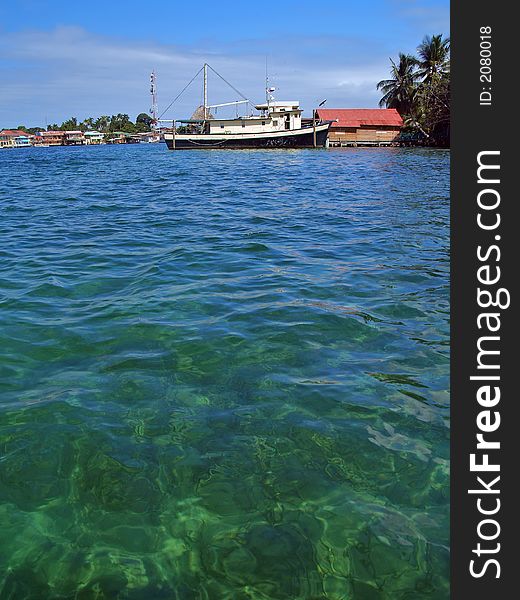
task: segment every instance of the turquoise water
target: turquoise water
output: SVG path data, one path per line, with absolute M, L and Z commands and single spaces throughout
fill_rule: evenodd
M 393 600 L 444 599 L 448 598 L 449 503 L 449 152 L 423 149 L 355 149 L 284 151 L 167 151 L 161 144 L 119 147 L 47 148 L 0 152 L 0 599 L 261 600 L 304 599 Z

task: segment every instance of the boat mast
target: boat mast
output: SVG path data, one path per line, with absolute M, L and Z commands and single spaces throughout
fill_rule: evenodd
M 268 63 L 268 59 L 266 54 L 266 68 L 265 77 L 266 95 L 267 115 L 271 114 L 270 113 L 270 105 L 271 101 L 274 101 L 274 96 L 272 95 L 275 90 L 275 88 L 269 86 Z
M 153 121 L 154 127 L 157 125 L 158 118 L 157 115 L 158 111 L 157 98 L 156 77 L 155 70 L 152 70 L 150 77 L 150 82 L 151 104 L 150 112 Z
M 204 120 L 208 119 L 207 118 L 207 107 L 208 103 L 207 94 L 207 63 L 204 63 L 203 80 L 203 104 Z
M 265 61 L 265 84 L 266 96 L 267 112 L 269 115 L 269 93 L 268 88 L 269 90 L 268 81 L 268 59 L 266 54 Z

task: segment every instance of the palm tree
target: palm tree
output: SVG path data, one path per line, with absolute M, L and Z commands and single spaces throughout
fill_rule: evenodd
M 60 125 L 60 129 L 65 131 L 68 130 L 76 130 L 78 127 L 77 117 L 72 117 L 71 118 L 63 122 L 61 126 Z
M 81 125 L 86 129 L 88 130 L 92 130 L 94 126 L 94 119 L 91 117 L 89 117 L 84 119 Z
M 443 39 L 442 33 L 437 35 L 426 36 L 417 48 L 417 57 L 400 53 L 398 64 L 391 60 L 391 79 L 380 81 L 376 88 L 384 93 L 379 104 L 382 107 L 395 108 L 403 115 L 405 127 L 413 131 L 420 132 L 429 143 L 445 145 L 449 143 L 450 103 L 450 38 Z
M 418 62 L 416 58 L 407 54 L 399 53 L 399 61 L 397 65 L 391 58 L 391 79 L 379 81 L 376 88 L 384 93 L 379 103 L 379 107 L 395 108 L 402 114 L 408 114 L 413 106 L 417 80 L 419 75 L 416 69 Z
M 94 123 L 94 126 L 96 130 L 103 132 L 107 132 L 109 129 L 110 121 L 110 117 L 106 115 L 101 115 L 103 116 L 98 117 Z
M 450 67 L 450 38 L 443 39 L 442 33 L 441 35 L 425 36 L 422 42 L 417 49 L 419 57 L 418 65 L 421 80 L 425 83 L 429 83 L 438 78 L 448 74 Z

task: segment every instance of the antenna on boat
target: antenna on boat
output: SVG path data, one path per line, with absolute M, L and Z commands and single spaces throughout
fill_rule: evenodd
M 207 108 L 208 104 L 207 95 L 207 67 L 208 67 L 207 63 L 204 63 L 203 68 L 203 112 L 204 120 L 208 119 L 207 118 Z
M 269 85 L 268 68 L 268 59 L 266 54 L 266 66 L 265 87 L 267 111 L 268 115 L 269 114 L 270 104 L 274 99 L 273 92 L 274 94 L 275 88 L 274 87 L 270 87 Z
M 158 111 L 157 98 L 156 77 L 155 70 L 152 70 L 150 77 L 150 89 L 152 104 L 151 103 L 150 113 L 152 117 L 154 126 L 156 125 L 158 120 L 158 116 L 157 115 Z
M 266 99 L 266 103 L 269 110 L 269 98 L 268 87 L 269 89 L 268 80 L 268 58 L 266 54 L 265 59 L 265 87 Z

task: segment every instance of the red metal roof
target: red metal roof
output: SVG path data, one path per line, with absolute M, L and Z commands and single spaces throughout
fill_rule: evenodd
M 403 120 L 396 109 L 317 109 L 317 115 L 319 119 L 334 121 L 331 127 L 351 127 L 374 126 L 384 126 L 403 127 Z
M 25 136 L 30 136 L 30 134 L 21 130 L 11 130 L 5 129 L 0 131 L 0 135 L 12 137 Z

